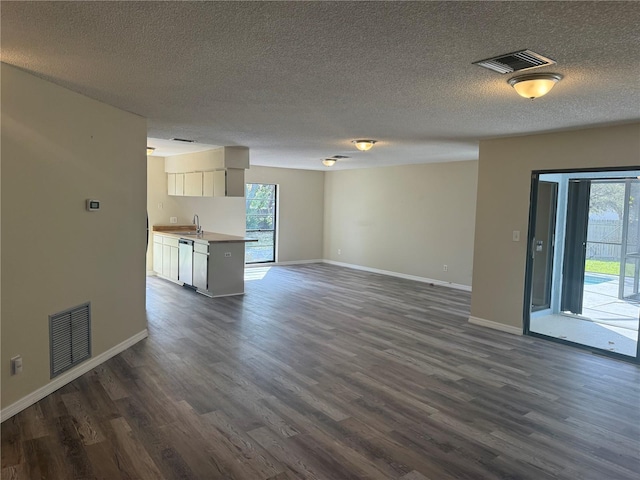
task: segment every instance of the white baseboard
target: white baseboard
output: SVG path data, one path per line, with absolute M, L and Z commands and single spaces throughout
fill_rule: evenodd
M 425 283 L 431 283 L 435 285 L 444 286 L 455 289 L 471 292 L 471 286 L 453 283 L 440 280 L 417 276 L 400 273 L 352 264 L 334 261 L 325 259 L 323 263 L 359 270 L 391 276 Z
M 148 270 L 147 272 L 146 270 L 146 276 L 156 276 L 156 272 L 152 270 Z
M 289 261 L 273 262 L 265 263 L 245 264 L 245 268 L 258 268 L 263 267 L 261 268 L 272 266 L 282 266 L 304 264 L 323 263 L 323 259 L 312 259 L 310 260 L 301 260 Z
M 497 322 L 484 319 L 478 317 L 470 316 L 468 320 L 469 323 L 505 332 L 510 334 L 519 335 L 523 335 L 522 328 L 504 324 Z
M 62 374 L 44 386 L 34 391 L 0 411 L 0 422 L 3 422 L 67 384 L 140 341 L 148 337 L 148 330 L 144 329 L 123 342 L 96 356 L 91 358 L 77 367 Z

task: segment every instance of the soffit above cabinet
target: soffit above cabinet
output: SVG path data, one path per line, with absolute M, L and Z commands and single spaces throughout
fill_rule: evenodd
M 165 173 L 181 173 L 200 172 L 218 170 L 223 170 L 228 168 L 239 169 L 249 169 L 249 148 L 241 146 L 229 146 L 206 151 L 165 157 Z

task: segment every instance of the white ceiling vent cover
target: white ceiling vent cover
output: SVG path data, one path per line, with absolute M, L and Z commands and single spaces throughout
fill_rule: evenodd
M 90 302 L 49 316 L 50 334 L 51 378 L 56 376 L 91 357 L 90 309 Z
M 473 64 L 495 71 L 502 74 L 515 72 L 555 64 L 555 61 L 547 57 L 541 55 L 530 50 L 522 50 L 474 62 Z

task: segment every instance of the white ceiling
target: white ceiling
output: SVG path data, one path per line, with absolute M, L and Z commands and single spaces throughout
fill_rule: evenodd
M 208 145 L 248 145 L 252 164 L 322 170 L 321 158 L 339 154 L 352 156 L 339 162 L 333 169 L 477 159 L 479 139 L 634 121 L 640 120 L 640 2 L 78 2 L 1 2 L 1 60 L 76 91 L 147 118 L 149 137 L 156 139 L 189 138 Z M 520 98 L 506 82 L 509 77 L 472 65 L 472 61 L 527 48 L 555 59 L 558 65 L 535 70 L 562 73 L 565 78 L 545 97 L 531 101 Z M 349 141 L 358 138 L 372 138 L 380 141 L 370 152 L 357 152 Z
M 151 156 L 165 157 L 183 154 L 200 152 L 218 148 L 221 148 L 219 146 L 201 143 L 186 143 L 169 139 L 164 139 L 148 137 L 147 140 L 147 146 L 155 148 Z

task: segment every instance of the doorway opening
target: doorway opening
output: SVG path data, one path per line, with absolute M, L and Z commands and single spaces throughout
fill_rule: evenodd
M 525 298 L 525 333 L 579 346 L 637 363 L 640 356 L 638 333 L 640 321 L 640 171 L 622 170 L 603 171 L 564 171 L 533 172 Z
M 245 264 L 267 263 L 276 261 L 277 219 L 277 184 L 246 184 L 245 198 L 246 202 L 246 237 L 257 238 L 259 242 L 249 242 L 245 244 Z

